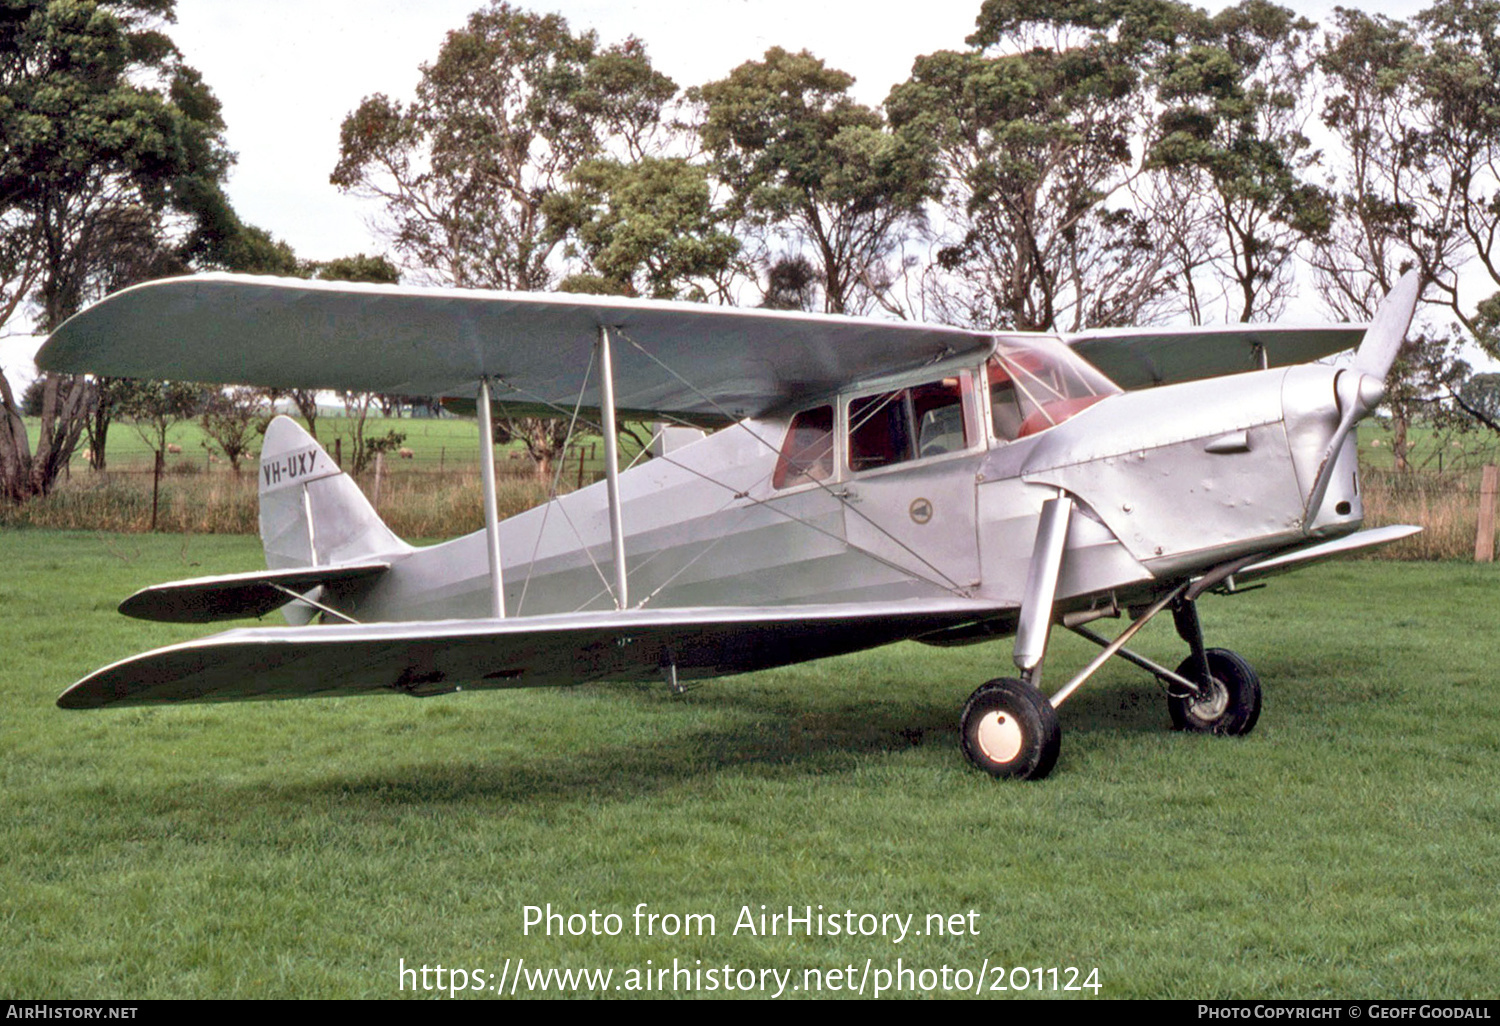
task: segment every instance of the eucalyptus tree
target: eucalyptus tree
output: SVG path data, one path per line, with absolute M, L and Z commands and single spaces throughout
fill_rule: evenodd
M 892 282 L 902 269 L 891 264 L 906 236 L 923 223 L 926 204 L 936 193 L 936 169 L 929 150 L 907 133 L 892 130 L 880 112 L 856 102 L 848 93 L 855 79 L 807 52 L 793 53 L 773 46 L 760 61 L 744 62 L 726 77 L 690 91 L 690 99 L 701 106 L 699 134 L 715 175 L 730 187 L 736 212 L 792 252 L 805 252 L 818 270 L 826 313 L 862 313 L 877 303 L 896 310 L 890 296 Z
M 1417 412 L 1444 417 L 1449 404 L 1465 409 L 1462 385 L 1469 369 L 1461 354 L 1464 339 L 1472 339 L 1492 356 L 1500 355 L 1496 330 L 1500 294 L 1476 299 L 1471 292 L 1500 287 L 1500 254 L 1494 249 L 1500 224 L 1500 42 L 1500 6 L 1490 1 L 1451 3 L 1444 0 L 1407 22 L 1346 10 L 1337 11 L 1319 66 L 1326 83 L 1322 119 L 1340 146 L 1333 227 L 1311 254 L 1320 291 L 1334 313 L 1351 320 L 1366 320 L 1399 274 L 1409 267 L 1420 267 L 1427 282 L 1427 301 L 1455 319 L 1456 325 L 1418 329 L 1395 367 L 1387 400 L 1394 422 L 1396 466 L 1406 467 L 1406 429 Z
M 534 14 L 495 0 L 469 17 L 464 27 L 449 33 L 434 63 L 423 65 L 415 99 L 407 104 L 379 94 L 365 98 L 341 125 L 340 158 L 330 179 L 339 189 L 377 200 L 384 210 L 384 229 L 395 252 L 414 277 L 453 286 L 525 291 L 544 290 L 557 284 L 556 252 L 567 234 L 548 220 L 548 199 L 567 187 L 568 176 L 585 162 L 609 157 L 640 158 L 661 130 L 661 109 L 678 91 L 671 79 L 655 70 L 638 39 L 603 48 L 592 30 L 574 34 L 562 16 Z M 560 452 L 564 433 L 551 418 L 524 417 L 499 425 L 509 435 L 524 439 L 541 472 Z
M 1426 156 L 1445 178 L 1459 244 L 1448 263 L 1431 268 L 1435 295 L 1493 359 L 1500 354 L 1500 227 L 1500 0 L 1439 0 L 1413 19 L 1424 51 L 1415 68 L 1421 89 Z M 1475 300 L 1466 294 L 1459 270 L 1471 267 L 1487 297 Z
M 8 0 L 0 17 L 0 323 L 24 313 L 37 328 L 48 331 L 101 292 L 150 276 L 178 272 L 197 259 L 211 259 L 239 242 L 244 231 L 223 194 L 222 183 L 233 157 L 224 146 L 219 105 L 198 74 L 186 64 L 161 27 L 172 18 L 173 0 Z M 40 429 L 33 449 L 7 379 L 0 375 L 0 493 L 13 502 L 48 492 L 79 441 L 95 387 L 83 377 L 46 375 L 42 389 Z
M 547 225 L 546 199 L 565 187 L 567 175 L 584 162 L 609 155 L 611 145 L 638 156 L 659 124 L 661 108 L 677 91 L 671 80 L 653 69 L 638 40 L 603 49 L 592 31 L 575 34 L 561 16 L 532 14 L 500 1 L 471 14 L 463 28 L 450 32 L 434 63 L 423 65 L 415 99 L 407 104 L 379 94 L 367 97 L 341 124 L 340 158 L 330 180 L 342 190 L 380 201 L 391 246 L 414 275 L 454 286 L 526 291 L 547 289 L 555 280 L 552 254 L 562 238 Z
M 1200 205 L 1215 231 L 1203 262 L 1223 288 L 1229 316 L 1243 322 L 1277 317 L 1295 288 L 1296 253 L 1306 239 L 1327 233 L 1331 216 L 1329 196 L 1313 179 L 1319 156 L 1305 130 L 1313 114 L 1314 23 L 1266 0 L 1243 0 L 1211 17 L 1185 9 L 1179 14 L 1183 41 L 1160 55 L 1154 69 L 1154 97 L 1159 113 L 1148 156 L 1153 168 L 1191 183 L 1190 203 Z
M 200 422 L 206 438 L 203 444 L 211 454 L 216 453 L 228 460 L 233 473 L 237 478 L 241 473 L 240 461 L 254 456 L 253 447 L 255 436 L 265 430 L 265 393 L 259 389 L 247 387 L 210 390 L 203 405 Z
M 894 128 L 931 146 L 942 172 L 943 230 L 929 300 L 939 318 L 986 327 L 1051 330 L 1134 323 L 1151 317 L 1172 288 L 1171 249 L 1132 191 L 1144 182 L 1139 141 L 1147 124 L 1146 72 L 1150 58 L 1175 38 L 1174 5 L 1161 3 L 1087 2 L 1044 3 L 1039 0 L 990 0 L 983 7 L 969 51 L 944 51 L 917 59 L 910 79 L 894 88 L 885 104 Z
M 203 411 L 212 391 L 209 387 L 192 383 L 158 380 L 116 379 L 116 409 L 118 415 L 132 421 L 137 433 L 156 455 L 159 465 L 168 448 L 167 436 L 173 426 L 196 417 Z
M 611 159 L 589 161 L 576 168 L 569 177 L 570 189 L 551 195 L 543 206 L 553 232 L 564 235 L 584 262 L 585 270 L 564 280 L 561 290 L 666 299 L 727 300 L 730 295 L 730 280 L 737 268 L 740 243 L 726 228 L 729 214 L 713 205 L 706 169 L 685 159 L 646 156 L 629 163 Z

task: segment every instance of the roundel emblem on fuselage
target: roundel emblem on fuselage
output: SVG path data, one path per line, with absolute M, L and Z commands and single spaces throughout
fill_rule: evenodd
M 923 524 L 929 522 L 932 518 L 934 511 L 931 501 L 925 498 L 918 498 L 912 502 L 909 508 L 909 514 L 914 523 Z

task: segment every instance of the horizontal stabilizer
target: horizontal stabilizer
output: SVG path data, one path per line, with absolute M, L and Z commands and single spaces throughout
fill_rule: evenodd
M 365 579 L 381 574 L 390 567 L 385 561 L 335 566 L 301 567 L 197 578 L 160 584 L 139 591 L 122 602 L 118 610 L 126 615 L 145 620 L 187 623 L 207 623 L 240 618 L 261 617 L 294 600 L 290 593 L 304 594 L 321 585 Z
M 661 680 L 672 666 L 678 680 L 703 679 L 853 652 L 1014 612 L 1014 607 L 956 598 L 892 602 L 759 607 L 705 607 L 577 613 L 518 618 L 238 629 L 145 653 L 103 668 L 78 682 L 57 700 L 62 708 L 327 696 L 386 691 L 428 696 L 468 688 L 499 688 Z
M 1422 527 L 1407 525 L 1392 525 L 1361 531 L 1330 541 L 1295 550 L 1253 563 L 1234 573 L 1231 577 L 1237 586 L 1253 580 L 1303 568 L 1318 562 L 1355 553 L 1395 542 L 1420 532 Z

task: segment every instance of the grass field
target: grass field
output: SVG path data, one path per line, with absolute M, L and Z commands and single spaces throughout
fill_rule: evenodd
M 174 424 L 167 438 L 180 451 L 166 454 L 161 482 L 153 481 L 154 453 L 129 423 L 115 424 L 110 431 L 107 473 L 91 472 L 82 450 L 74 455 L 70 470 L 51 494 L 19 506 L 0 504 L 0 529 L 15 527 L 142 532 L 151 530 L 154 510 L 157 529 L 169 533 L 255 534 L 257 530 L 256 458 L 243 463 L 238 477 L 203 446 L 204 434 L 196 422 Z M 388 525 L 402 537 L 454 537 L 482 527 L 477 431 L 474 420 L 371 417 L 367 429 L 368 437 L 381 437 L 391 430 L 406 436 L 403 447 L 412 457 L 389 456 L 378 476 L 373 467 L 356 479 Z M 546 478 L 541 478 L 520 441 L 496 448 L 500 516 L 511 516 L 545 501 L 554 487 L 562 494 L 603 477 L 604 449 L 598 436 L 581 432 Z M 322 417 L 318 423 L 320 441 L 332 455 L 340 452 L 335 443 L 342 438 L 345 468 L 353 448 L 347 417 Z M 639 439 L 650 439 L 650 426 L 631 423 L 621 443 L 622 466 L 639 456 Z M 37 424 L 34 420 L 27 427 L 34 436 Z
M 390 471 L 464 471 L 477 468 L 477 428 L 475 419 L 450 416 L 439 418 L 387 418 L 372 414 L 366 421 L 365 437 L 378 439 L 393 431 L 405 436 L 402 447 L 411 452 L 411 458 L 389 457 Z M 168 431 L 167 442 L 181 451 L 166 455 L 167 475 L 196 471 L 228 474 L 228 464 L 212 461 L 206 435 L 196 420 L 175 423 Z M 129 422 L 122 421 L 111 424 L 107 447 L 109 471 L 150 474 L 154 463 L 154 437 L 149 441 Z M 344 416 L 324 415 L 317 422 L 317 437 L 331 454 L 339 443 L 345 455 L 352 454 L 354 421 Z M 580 447 L 584 450 L 586 476 L 601 473 L 603 457 L 598 435 L 579 430 L 568 461 L 572 464 Z M 519 441 L 496 448 L 502 460 L 513 452 L 518 472 L 531 466 Z M 88 472 L 84 441 L 72 459 L 73 473 L 86 476 Z M 622 441 L 622 458 L 629 460 L 639 448 L 627 435 Z M 39 420 L 26 417 L 27 431 L 33 440 L 38 434 Z M 649 427 L 633 424 L 627 426 L 649 438 Z M 251 446 L 258 455 L 259 437 Z
M 555 969 L 614 970 L 609 992 L 646 968 L 778 969 L 803 987 L 803 969 L 894 969 L 983 971 L 986 997 L 997 967 L 1097 967 L 1101 997 L 1494 997 L 1500 930 L 1500 687 L 1493 668 L 1500 568 L 1453 564 L 1359 562 L 1318 567 L 1240 597 L 1203 602 L 1210 644 L 1239 649 L 1261 671 L 1268 702 L 1255 733 L 1232 741 L 1171 733 L 1155 683 L 1120 663 L 1062 708 L 1063 753 L 1055 775 L 1040 784 L 999 784 L 967 768 L 956 750 L 956 712 L 969 690 L 1009 669 L 1008 643 L 941 651 L 913 645 L 710 684 L 676 700 L 663 688 L 620 687 L 65 713 L 52 705 L 62 687 L 103 663 L 203 631 L 127 620 L 113 612 L 118 599 L 148 582 L 259 566 L 254 538 L 0 531 L 0 776 L 1 994 L 12 997 L 401 997 L 400 964 L 490 973 Z M 760 936 L 733 930 L 742 907 L 872 913 L 975 913 L 959 936 Z M 550 903 L 554 911 L 621 915 L 619 937 L 526 935 L 523 909 Z M 715 936 L 636 936 L 631 913 L 643 901 L 648 912 L 714 914 Z M 1054 683 L 1092 654 L 1081 641 L 1060 636 L 1049 663 Z M 1141 651 L 1174 664 L 1183 654 L 1168 624 L 1145 631 Z

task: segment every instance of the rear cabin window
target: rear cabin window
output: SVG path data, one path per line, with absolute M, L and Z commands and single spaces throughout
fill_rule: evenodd
M 854 399 L 849 404 L 849 462 L 851 470 L 857 472 L 964 450 L 971 442 L 963 405 L 964 379 L 954 377 L 931 383 Z
M 773 478 L 773 488 L 780 489 L 826 480 L 833 475 L 834 409 L 830 404 L 800 412 L 793 417 L 783 444 Z

